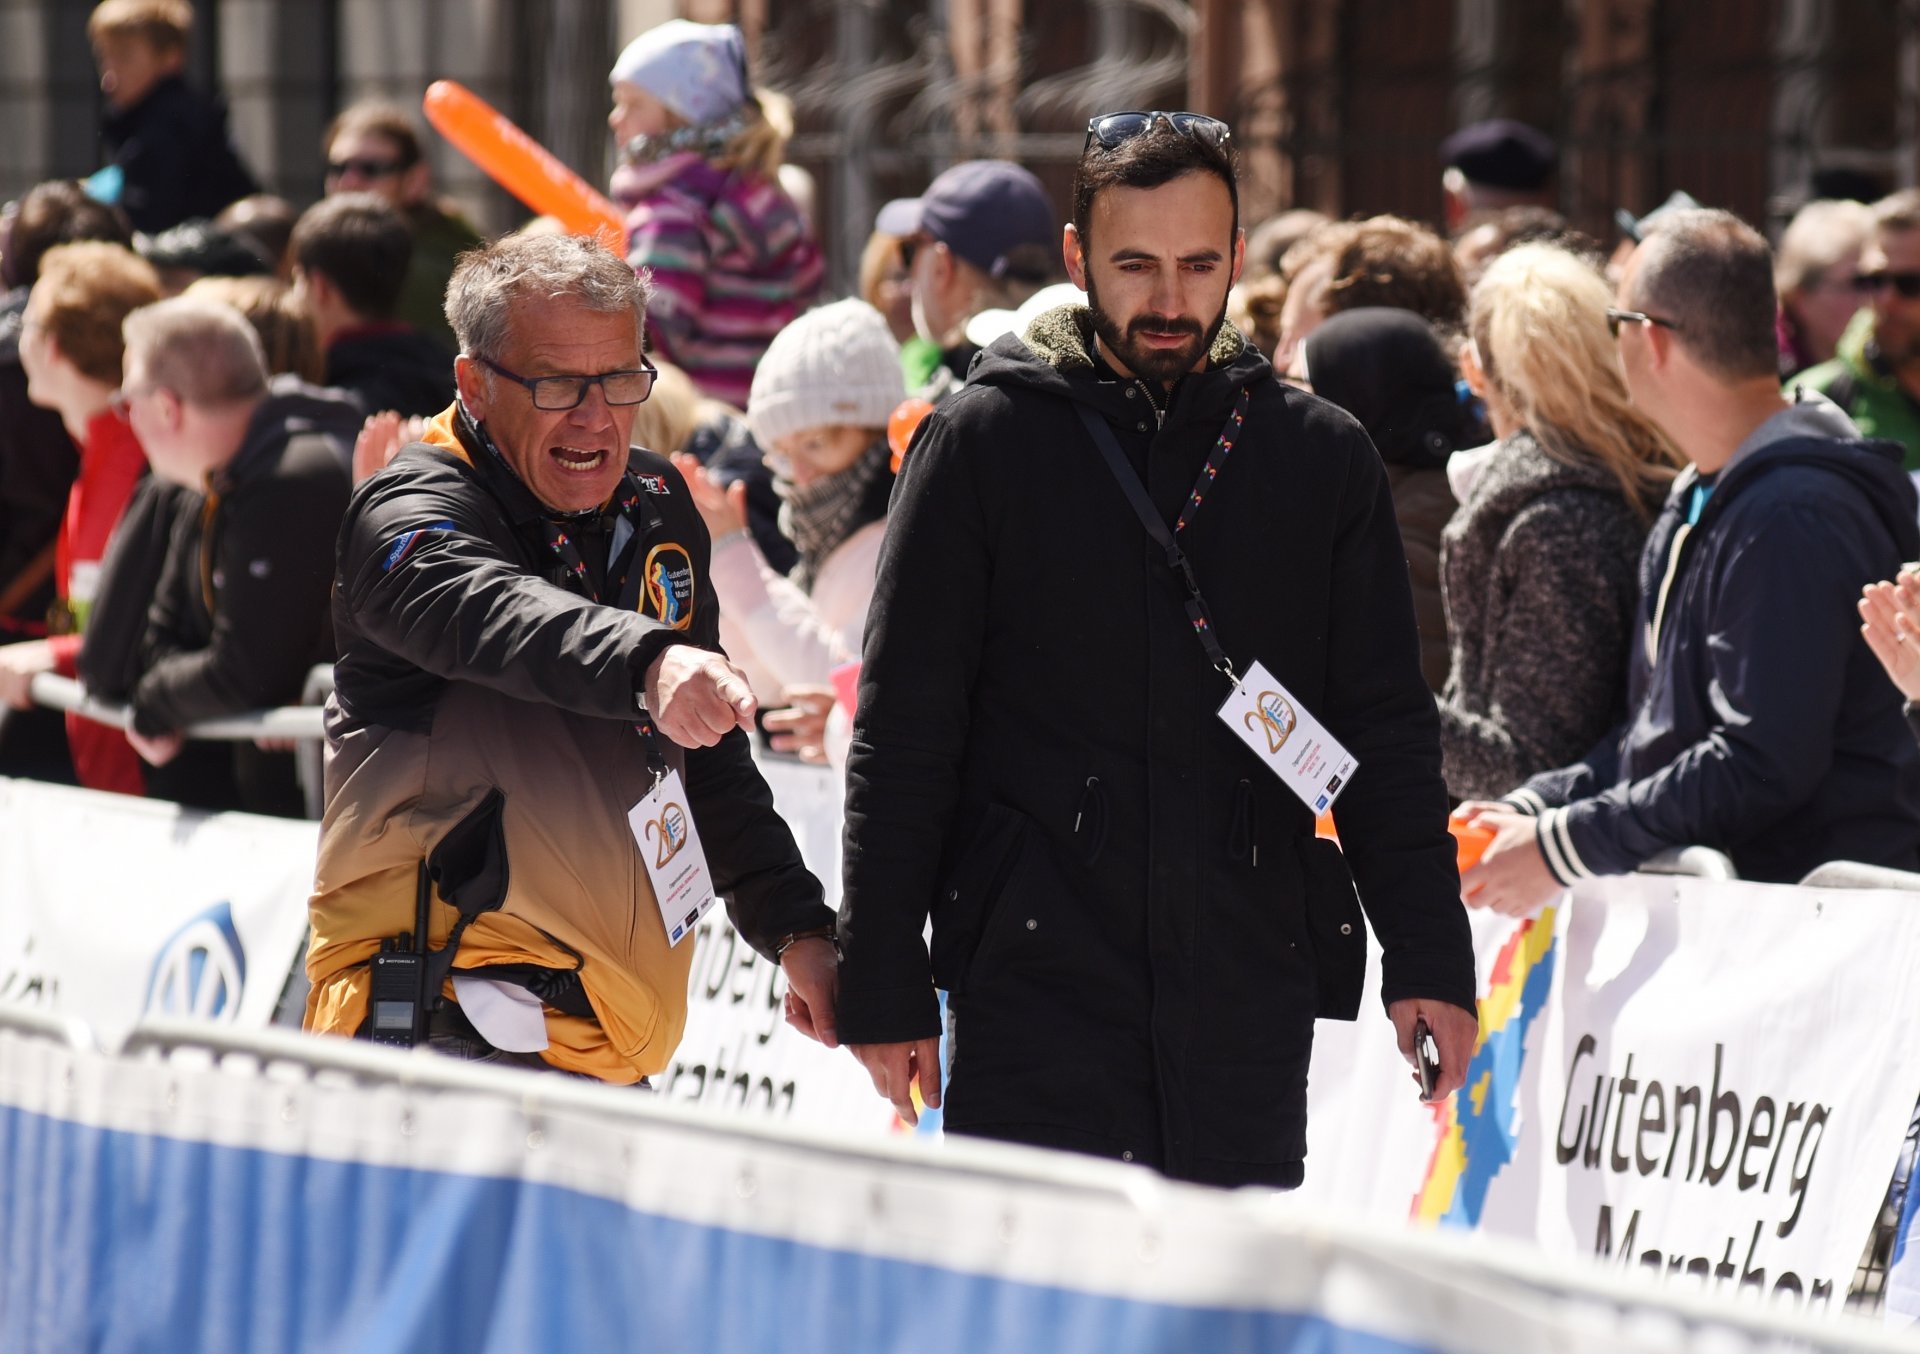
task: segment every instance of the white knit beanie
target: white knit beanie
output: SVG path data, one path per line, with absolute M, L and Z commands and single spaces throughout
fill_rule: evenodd
M 781 329 L 760 360 L 752 380 L 747 412 L 750 429 L 762 448 L 770 448 L 774 441 L 807 429 L 837 425 L 877 429 L 886 427 L 893 412 L 906 396 L 899 349 L 883 316 L 863 299 L 848 299 L 811 310 Z

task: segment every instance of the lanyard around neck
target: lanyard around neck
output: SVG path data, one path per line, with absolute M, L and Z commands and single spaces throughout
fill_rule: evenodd
M 1211 666 L 1237 685 L 1239 679 L 1217 637 L 1193 568 L 1175 537 L 1193 520 L 1239 436 L 1250 404 L 1251 387 L 1242 388 L 1241 392 L 1172 530 L 1168 528 L 1105 420 L 1089 406 L 1075 401 L 1075 408 L 1111 472 L 1151 538 L 1165 552 L 1166 562 L 1189 594 L 1185 610 Z

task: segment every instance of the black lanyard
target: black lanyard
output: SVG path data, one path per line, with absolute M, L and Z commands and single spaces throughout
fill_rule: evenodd
M 1251 387 L 1244 387 L 1241 392 L 1173 529 L 1168 529 L 1106 421 L 1089 406 L 1075 401 L 1075 408 L 1115 478 L 1151 538 L 1164 550 L 1169 568 L 1176 574 L 1188 593 L 1185 610 L 1211 666 L 1237 685 L 1239 681 L 1231 662 L 1219 642 L 1193 568 L 1178 543 L 1175 533 L 1189 526 L 1237 440 L 1250 405 Z
M 662 529 L 665 525 L 655 505 L 626 477 L 614 495 L 618 516 L 632 527 L 632 535 L 617 558 L 609 561 L 606 572 L 606 590 L 623 607 L 637 608 L 638 591 L 645 581 L 632 566 L 643 542 Z M 603 601 L 576 542 L 561 522 L 541 518 L 546 543 L 577 590 L 595 602 Z M 657 786 L 671 769 L 660 748 L 651 712 L 643 710 L 633 724 L 641 739 L 648 765 Z

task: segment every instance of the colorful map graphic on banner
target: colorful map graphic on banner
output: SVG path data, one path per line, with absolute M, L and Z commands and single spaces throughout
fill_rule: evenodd
M 1422 1224 L 1477 1227 L 1490 1184 L 1513 1156 L 1519 1133 L 1518 1108 L 1521 1074 L 1527 1054 L 1526 1039 L 1550 992 L 1554 972 L 1555 910 L 1549 907 L 1539 917 L 1523 922 L 1503 946 L 1490 972 L 1487 993 L 1479 1002 L 1480 1041 L 1471 1060 L 1463 1091 L 1432 1110 L 1438 1138 L 1421 1188 L 1412 1201 L 1411 1216 Z

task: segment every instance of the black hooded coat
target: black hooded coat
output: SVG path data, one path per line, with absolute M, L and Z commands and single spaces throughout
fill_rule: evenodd
M 869 623 L 850 764 L 839 1022 L 845 1042 L 893 1042 L 937 1034 L 936 984 L 948 991 L 954 1022 L 945 1124 L 952 1130 L 1145 1162 L 1177 1177 L 1218 1184 L 1297 1185 L 1305 1151 L 1306 1076 L 1315 1012 L 1358 995 L 1318 991 L 1313 920 L 1353 910 L 1353 880 L 1384 951 L 1383 1002 L 1420 996 L 1474 1008 L 1474 966 L 1449 835 L 1434 702 L 1422 678 L 1406 570 L 1381 461 L 1356 422 L 1329 404 L 1276 381 L 1268 361 L 1224 328 L 1204 370 L 1180 381 L 1160 427 L 1151 402 L 1166 396 L 1095 365 L 1089 312 L 1062 308 L 992 346 L 916 435 L 895 492 Z M 1347 855 L 1313 837 L 1313 816 L 1216 716 L 1231 688 L 1210 666 L 1184 610 L 1186 596 L 1103 462 L 1073 406 L 1087 405 L 1108 421 L 1169 525 L 1182 508 L 1243 387 L 1252 401 L 1240 438 L 1182 537 L 1223 645 L 1241 671 L 1257 658 L 1358 758 L 1358 769 L 1336 809 Z

